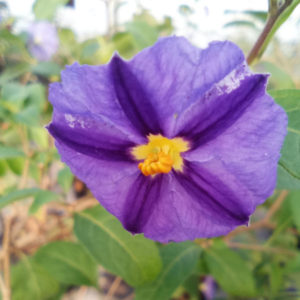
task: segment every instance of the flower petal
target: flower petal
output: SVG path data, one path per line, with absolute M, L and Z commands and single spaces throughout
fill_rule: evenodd
M 234 191 L 242 205 L 246 205 L 246 202 L 252 201 L 252 210 L 254 210 L 255 206 L 262 203 L 274 190 L 276 183 L 277 164 L 280 156 L 280 150 L 286 133 L 287 117 L 283 109 L 275 103 L 271 97 L 266 94 L 256 98 L 244 111 L 242 115 L 231 126 L 226 128 L 222 133 L 200 147 L 184 154 L 185 160 L 197 163 L 199 167 L 203 168 L 219 179 L 229 188 Z
M 86 115 L 91 114 L 97 118 L 101 118 L 105 123 L 114 127 L 132 138 L 137 139 L 142 143 L 145 141 L 143 136 L 140 135 L 139 130 L 134 127 L 124 112 L 117 98 L 113 83 L 111 77 L 111 73 L 108 65 L 97 66 L 79 65 L 77 62 L 72 65 L 67 67 L 61 74 L 62 82 L 50 84 L 49 99 L 55 109 L 60 112 L 66 114 L 77 114 Z
M 56 140 L 56 147 L 57 147 L 62 160 L 64 162 L 69 166 L 74 175 L 87 184 L 87 186 L 91 191 L 97 200 L 111 213 L 120 219 L 123 215 L 125 197 L 122 195 L 127 195 L 130 189 L 140 174 L 140 172 L 137 168 L 136 164 L 124 161 L 114 161 L 100 160 L 78 152 L 70 148 L 66 144 Z
M 144 50 L 135 56 L 129 63 L 132 72 L 139 81 L 152 103 L 158 115 L 163 134 L 168 137 L 173 137 L 173 128 L 176 123 L 176 119 L 183 111 L 200 97 L 216 83 L 221 80 L 244 62 L 244 56 L 241 50 L 237 46 L 230 42 L 212 42 L 207 49 L 200 49 L 193 46 L 183 37 L 175 37 L 162 38 L 153 46 Z
M 147 94 L 144 90 L 138 79 L 131 71 L 128 63 L 124 61 L 117 55 L 115 55 L 109 64 L 112 80 L 118 101 L 128 119 L 132 124 L 141 134 L 145 136 L 149 134 L 157 134 L 161 132 L 157 114 Z
M 122 161 L 132 161 L 132 158 L 130 154 L 130 148 L 134 146 L 134 142 L 130 141 L 129 137 L 117 129 L 89 113 L 84 114 L 64 114 L 54 110 L 52 123 L 48 125 L 47 129 L 48 129 L 50 133 L 59 143 L 64 144 L 75 151 L 97 159 Z
M 162 175 L 156 176 L 152 179 L 139 177 L 129 191 L 123 206 L 124 211 L 121 220 L 125 228 L 133 233 L 139 233 L 143 232 L 146 237 L 162 242 L 192 240 L 196 238 L 217 236 L 225 234 L 237 226 L 243 224 L 247 224 L 249 215 L 247 209 L 241 209 L 234 195 L 225 187 L 228 197 L 224 202 L 223 196 L 220 191 L 210 187 L 204 180 L 197 178 L 195 171 L 193 177 L 174 172 L 173 174 Z M 225 205 L 232 205 L 228 207 Z
M 192 142 L 192 148 L 196 148 L 214 139 L 229 127 L 233 125 L 243 114 L 252 103 L 258 98 L 265 94 L 265 88 L 267 80 L 267 75 L 254 74 L 256 75 L 249 75 L 241 80 L 238 76 L 234 77 L 235 83 L 231 82 L 228 87 L 229 91 L 227 90 L 227 86 L 223 86 L 223 83 L 215 86 L 206 94 L 206 96 L 193 103 L 184 113 L 179 116 L 175 131 L 177 136 L 183 136 Z M 230 84 L 234 86 L 232 91 Z

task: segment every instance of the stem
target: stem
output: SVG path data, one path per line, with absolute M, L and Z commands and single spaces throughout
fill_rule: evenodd
M 251 50 L 247 58 L 247 62 L 250 66 L 257 59 L 261 57 L 270 41 L 276 30 L 274 26 L 284 11 L 292 4 L 293 0 L 286 0 L 284 4 L 280 7 L 278 7 L 277 0 L 272 0 L 270 1 L 269 2 L 269 14 L 267 22 L 263 30 L 255 44 Z M 277 29 L 278 29 L 280 25 L 279 25 Z
M 4 227 L 3 247 L 4 256 L 3 259 L 4 279 L 5 289 L 5 296 L 7 300 L 11 299 L 10 298 L 10 236 L 11 218 L 7 215 L 5 219 L 4 220 L 5 229 Z
M 235 242 L 227 242 L 226 244 L 230 247 L 232 248 L 249 250 L 267 252 L 279 254 L 284 254 L 290 256 L 295 256 L 297 255 L 297 251 L 290 250 L 290 249 L 274 247 L 268 247 L 263 245 L 251 244 L 246 244 Z
M 248 227 L 242 226 L 244 227 L 239 227 L 234 230 L 224 237 L 224 242 L 228 242 L 237 235 L 242 233 L 251 231 L 256 230 L 262 228 L 273 228 L 273 224 L 271 223 L 271 219 L 272 217 L 278 210 L 281 206 L 283 202 L 288 194 L 288 191 L 284 190 L 280 192 L 280 193 L 274 202 L 271 206 L 269 210 L 262 220 L 256 222 L 252 224 Z
M 272 28 L 276 21 L 276 18 L 272 17 L 274 18 L 269 18 L 263 30 L 255 44 L 248 55 L 247 60 L 248 65 L 251 65 L 255 60 L 255 59 L 260 57 L 262 53 L 260 53 L 266 39 L 271 31 Z

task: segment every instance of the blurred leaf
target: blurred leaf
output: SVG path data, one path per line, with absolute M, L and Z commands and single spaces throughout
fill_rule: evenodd
M 40 118 L 38 107 L 37 109 L 36 105 L 32 105 L 25 107 L 25 108 L 14 116 L 14 118 L 17 122 L 22 123 L 28 126 L 35 126 L 39 124 L 39 116 Z
M 65 168 L 59 171 L 57 180 L 59 184 L 63 189 L 66 194 L 70 189 L 72 185 L 73 179 L 74 177 L 69 168 L 70 167 L 65 167 Z
M 157 29 L 142 21 L 132 21 L 134 22 L 127 23 L 125 27 L 126 27 L 127 31 L 131 33 L 137 45 L 139 50 L 152 45 L 157 41 L 158 37 L 158 33 Z
M 53 278 L 41 267 L 37 264 L 31 260 L 24 256 L 24 259 L 16 265 L 12 267 L 11 272 L 11 280 L 12 300 L 39 300 L 46 299 L 54 295 L 58 292 L 59 287 L 57 281 Z
M 51 191 L 45 190 L 41 190 L 36 194 L 33 202 L 29 209 L 29 214 L 33 214 L 37 212 L 40 207 L 46 203 L 57 200 L 59 197 L 59 195 Z
M 157 27 L 158 31 L 159 31 L 161 36 L 166 36 L 171 35 L 174 29 L 172 22 L 172 18 L 170 17 L 165 17 L 163 23 L 159 24 Z
M 283 286 L 283 271 L 278 264 L 274 263 L 273 262 L 270 266 L 271 270 L 270 275 L 270 285 L 271 295 L 272 295 L 276 296 Z
M 12 171 L 14 173 L 17 175 L 21 175 L 23 171 L 24 163 L 25 162 L 23 157 L 14 157 L 16 158 L 11 158 L 6 160 L 7 163 L 9 167 Z
M 199 297 L 199 292 L 200 276 L 197 274 L 193 274 L 190 276 L 184 281 L 183 286 L 184 288 L 188 293 L 191 297 L 195 297 L 195 299 L 198 299 Z
M 28 88 L 27 90 L 26 86 L 22 85 L 19 83 L 15 82 L 11 82 L 4 85 L 3 86 L 1 95 L 4 100 L 16 102 L 14 101 L 23 101 L 27 98 L 28 94 Z
M 36 0 L 36 1 L 33 7 L 33 10 L 37 20 L 47 20 L 51 21 L 54 18 L 57 8 L 64 5 L 69 1 L 67 0 Z
M 248 15 L 249 15 L 257 19 L 263 21 L 261 22 L 265 22 L 267 20 L 268 12 L 266 11 L 249 10 L 245 10 L 241 13 Z
M 64 63 L 66 63 L 70 64 L 73 60 L 74 59 L 79 59 L 80 53 L 77 53 L 80 51 L 80 47 L 78 47 L 78 43 L 75 36 L 74 32 L 70 29 L 62 28 L 58 31 L 58 34 L 60 42 L 60 55 L 66 59 Z
M 284 108 L 288 115 L 288 133 L 285 139 L 283 147 L 281 150 L 281 158 L 279 162 L 278 168 L 277 187 L 279 189 L 300 189 L 300 90 L 273 90 L 269 91 L 270 95 L 274 98 L 276 102 Z
M 256 25 L 252 21 L 239 20 L 235 21 L 229 22 L 224 25 L 224 28 L 235 27 L 233 28 L 237 27 L 241 27 L 241 26 L 250 28 L 255 29 L 257 29 Z
M 40 83 L 32 83 L 34 84 L 27 85 L 28 89 L 28 100 L 29 98 L 28 106 L 31 105 L 32 105 L 39 109 L 40 110 L 42 110 L 44 105 L 45 105 L 46 99 L 46 93 L 45 86 Z
M 249 10 L 240 11 L 232 10 L 225 10 L 225 14 L 241 14 L 248 15 L 254 18 L 255 19 L 259 20 L 263 22 L 265 22 L 267 18 L 268 14 L 268 12 L 267 11 Z
M 40 190 L 36 188 L 29 188 L 31 189 L 26 189 L 13 191 L 8 193 L 1 196 L 0 197 L 0 209 L 6 206 L 7 205 L 19 200 L 30 197 L 35 196 Z
M 299 231 L 300 231 L 300 191 L 293 191 L 289 193 L 287 199 L 288 202 L 290 207 L 290 211 L 292 215 L 293 219 L 293 221 Z
M 134 236 L 125 230 L 117 219 L 111 215 L 101 207 L 99 206 L 86 210 L 76 214 L 75 219 L 74 230 L 77 237 L 85 246 L 94 257 L 98 263 L 111 272 L 120 276 L 132 286 L 137 286 L 153 280 L 158 274 L 161 268 L 161 261 L 157 247 L 154 242 L 145 238 L 141 235 Z
M 161 255 L 163 262 L 163 267 L 161 272 L 154 282 L 137 288 L 136 291 L 136 300 L 163 300 L 170 299 L 176 288 L 180 286 L 189 275 L 191 275 L 195 268 L 200 252 L 200 247 L 191 242 L 185 242 L 181 243 L 172 243 L 165 246 L 161 248 Z
M 0 85 L 2 85 L 7 82 L 18 77 L 27 72 L 30 71 L 30 64 L 26 63 L 18 63 L 20 64 L 11 65 L 8 67 L 1 73 L 0 78 Z
M 61 67 L 57 64 L 54 62 L 50 61 L 46 61 L 44 62 L 40 62 L 37 64 L 32 66 L 32 72 L 35 74 L 47 77 L 53 76 L 58 76 L 60 75 Z
M 121 56 L 125 58 L 131 58 L 134 54 L 136 51 L 136 47 L 137 47 L 135 43 L 134 38 L 129 32 L 124 32 L 126 33 L 117 33 L 113 36 L 112 41 L 113 39 L 114 46 Z
M 80 46 L 81 46 L 81 60 L 91 59 L 92 57 L 97 51 L 100 47 L 99 41 L 96 39 L 85 40 Z
M 7 167 L 5 161 L 0 159 L 0 177 L 4 176 L 6 173 Z
M 49 137 L 46 129 L 41 127 L 31 127 L 29 130 L 31 139 L 33 140 L 35 144 L 36 144 L 41 148 L 43 149 L 47 149 L 49 145 L 48 137 Z
M 286 271 L 289 273 L 294 273 L 292 272 L 299 273 L 300 275 L 300 253 L 298 253 L 298 255 L 293 258 L 287 265 L 286 267 Z
M 209 270 L 211 274 L 216 280 L 221 287 L 228 293 L 235 296 L 248 297 L 254 297 L 256 293 L 254 278 L 252 273 L 245 261 L 235 252 L 234 252 L 221 243 L 215 243 L 212 247 L 208 248 L 205 252 L 205 260 Z
M 268 84 L 268 89 L 272 89 L 275 88 L 279 90 L 280 89 L 291 89 L 295 88 L 295 85 L 290 75 L 276 65 L 270 62 L 264 61 L 262 61 L 255 65 L 255 69 L 257 72 L 266 73 L 266 72 L 271 73 L 271 75 Z
M 185 16 L 189 16 L 194 13 L 194 11 L 189 5 L 183 4 L 179 6 L 179 13 Z
M 10 31 L 6 29 L 2 29 L 1 31 L 0 29 L 0 54 L 3 55 L 7 55 L 8 57 L 11 55 L 17 55 L 19 56 L 28 58 L 29 57 L 28 53 L 26 49 L 24 40 L 19 36 L 10 32 Z
M 19 157 L 23 157 L 25 156 L 24 152 L 20 151 L 19 149 L 0 145 L 0 159 L 5 159 Z
M 57 280 L 61 283 L 75 285 L 96 285 L 97 281 L 97 265 L 88 252 L 80 244 L 71 242 L 61 241 L 57 241 L 48 244 L 39 249 L 35 255 L 34 260 L 37 262 Z

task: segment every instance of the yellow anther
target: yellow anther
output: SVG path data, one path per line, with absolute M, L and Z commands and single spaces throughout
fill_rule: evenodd
M 154 175 L 160 173 L 167 173 L 171 171 L 173 165 L 173 161 L 169 155 L 164 153 L 165 152 L 159 152 L 158 154 L 152 153 L 150 153 L 144 161 L 145 162 L 139 163 L 138 167 L 145 176 Z
M 149 143 L 147 144 L 138 146 L 132 149 L 132 153 L 134 157 L 138 160 L 143 160 L 143 162 L 139 163 L 138 166 L 144 176 L 154 175 L 160 173 L 169 173 L 173 168 L 178 171 L 182 171 L 183 165 L 183 161 L 181 156 L 181 152 L 185 152 L 190 148 L 187 142 L 181 138 L 168 139 L 160 135 L 151 135 L 148 137 Z

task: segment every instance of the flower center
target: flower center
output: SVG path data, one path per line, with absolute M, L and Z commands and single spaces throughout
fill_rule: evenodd
M 151 135 L 151 133 L 148 137 L 148 144 L 142 145 L 137 146 L 132 149 L 132 153 L 134 157 L 138 160 L 142 160 L 144 161 L 139 163 L 138 167 L 145 176 L 154 175 L 160 173 L 166 173 L 170 172 L 173 168 L 178 171 L 182 171 L 183 167 L 183 160 L 180 153 L 189 150 L 188 142 L 180 138 L 169 139 L 164 137 L 161 135 Z

